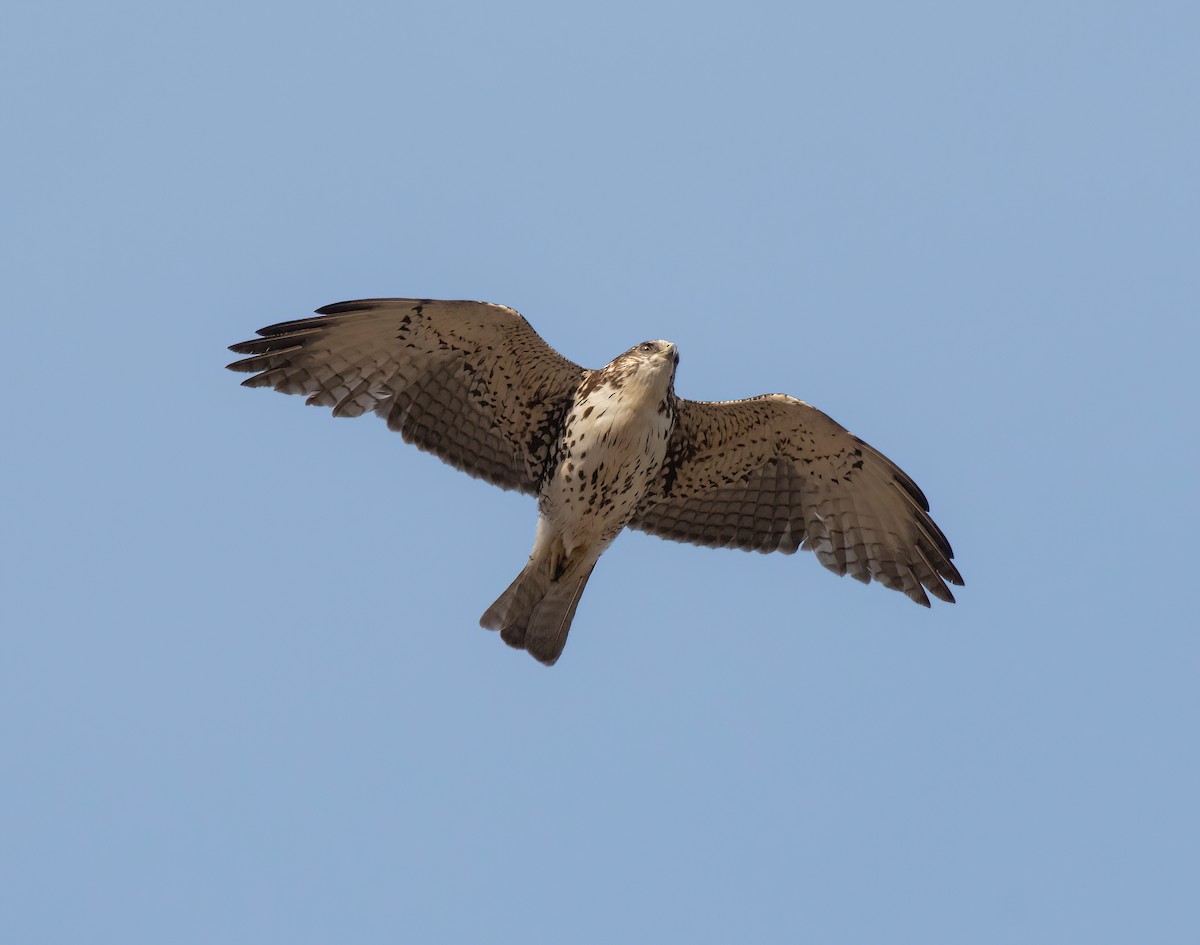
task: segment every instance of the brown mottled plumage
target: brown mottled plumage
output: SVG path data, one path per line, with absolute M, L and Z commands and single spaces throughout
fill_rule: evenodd
M 534 549 L 525 568 L 480 621 L 548 665 L 560 656 L 581 594 L 599 556 L 626 525 L 673 540 L 766 552 L 811 549 L 827 568 L 865 583 L 873 579 L 929 607 L 927 591 L 947 603 L 955 600 L 946 584 L 962 585 L 950 545 L 928 513 L 928 503 L 918 486 L 892 462 L 812 406 L 781 393 L 716 404 L 683 400 L 673 394 L 678 352 L 668 341 L 644 342 L 597 371 L 588 371 L 552 350 L 517 312 L 499 305 L 469 301 L 377 299 L 327 305 L 310 318 L 273 325 L 230 350 L 249 356 L 228 366 L 254 375 L 243 384 L 307 396 L 308 403 L 332 408 L 334 416 L 357 416 L 373 410 L 408 441 L 475 477 L 538 497 L 539 517 Z

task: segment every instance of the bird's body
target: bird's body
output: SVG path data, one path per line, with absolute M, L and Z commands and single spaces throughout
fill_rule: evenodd
M 560 534 L 569 554 L 579 546 L 609 545 L 636 511 L 661 469 L 674 422 L 673 387 L 676 348 L 667 342 L 647 342 L 618 357 L 605 371 L 597 372 L 577 391 L 564 425 L 557 461 L 539 491 L 540 516 Z
M 562 651 L 576 605 L 597 560 L 632 518 L 659 475 L 674 422 L 673 381 L 677 357 L 674 344 L 659 341 L 643 343 L 622 355 L 579 387 L 572 399 L 551 471 L 539 487 L 539 516 L 534 546 L 529 562 L 511 587 L 482 617 L 482 626 L 500 631 L 506 642 L 527 649 L 543 661 L 553 662 Z
M 578 602 L 598 558 L 626 526 L 681 541 L 762 551 L 812 549 L 827 568 L 865 582 L 874 579 L 928 606 L 926 591 L 952 603 L 946 583 L 961 584 L 949 544 L 931 518 L 922 492 L 898 467 L 810 405 L 780 393 L 720 404 L 680 400 L 673 391 L 678 352 L 668 341 L 644 342 L 601 369 L 589 372 L 556 353 L 513 310 L 487 303 L 384 298 L 326 306 L 314 317 L 261 329 L 260 338 L 231 347 L 249 356 L 229 367 L 255 374 L 244 383 L 308 396 L 308 402 L 332 408 L 335 416 L 357 416 L 372 409 L 411 442 L 475 476 L 537 496 L 539 515 L 533 551 L 525 568 L 485 614 L 480 623 L 550 665 L 561 655 Z

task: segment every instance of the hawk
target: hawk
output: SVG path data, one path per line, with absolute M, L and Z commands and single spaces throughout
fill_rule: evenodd
M 928 513 L 928 501 L 913 480 L 886 457 L 811 405 L 782 393 L 732 401 L 700 402 L 677 398 L 673 389 L 679 355 L 674 344 L 659 340 L 639 343 L 599 370 L 587 370 L 551 349 L 518 312 L 500 305 L 473 301 L 371 299 L 326 305 L 315 316 L 260 328 L 259 337 L 230 347 L 244 356 L 227 367 L 254 375 L 242 384 L 299 395 L 343 418 L 374 412 L 404 439 L 474 477 L 537 497 L 539 514 L 533 550 L 524 569 L 484 614 L 480 624 L 550 666 L 560 657 L 582 593 L 600 556 L 626 526 L 676 541 L 763 552 L 810 550 L 826 568 L 868 584 L 872 579 L 928 608 L 928 594 L 953 604 L 948 584 L 963 585 L 950 544 Z

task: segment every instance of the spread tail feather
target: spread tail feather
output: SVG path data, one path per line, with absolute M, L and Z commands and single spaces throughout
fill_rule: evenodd
M 531 560 L 511 584 L 481 617 L 480 624 L 487 629 L 499 630 L 505 643 L 519 649 L 525 649 L 534 657 L 547 665 L 553 665 L 559 658 L 565 646 L 569 630 L 581 596 L 594 567 L 594 561 L 580 569 L 570 569 L 557 580 L 551 578 L 543 561 Z

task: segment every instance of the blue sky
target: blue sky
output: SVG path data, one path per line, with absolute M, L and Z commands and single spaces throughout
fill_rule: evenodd
M 29 4 L 8 11 L 0 33 L 6 369 L 3 654 L 0 658 L 0 916 L 12 942 L 451 942 L 1194 943 L 1200 933 L 1200 634 L 1196 623 L 1199 137 L 1196 7 L 1186 3 L 822 4 L 268 4 Z M 534 503 L 475 482 L 407 446 L 374 418 L 339 422 L 293 398 L 239 388 L 224 346 L 329 302 L 375 295 L 477 298 L 513 305 L 567 356 L 594 367 L 646 337 L 679 344 L 681 395 L 712 400 L 783 390 L 813 402 L 899 462 L 926 490 L 967 582 L 956 606 L 921 610 L 896 593 L 835 578 L 812 559 L 712 551 L 626 534 L 597 567 L 560 665 L 547 671 L 475 624 L 523 563 L 533 538 Z

